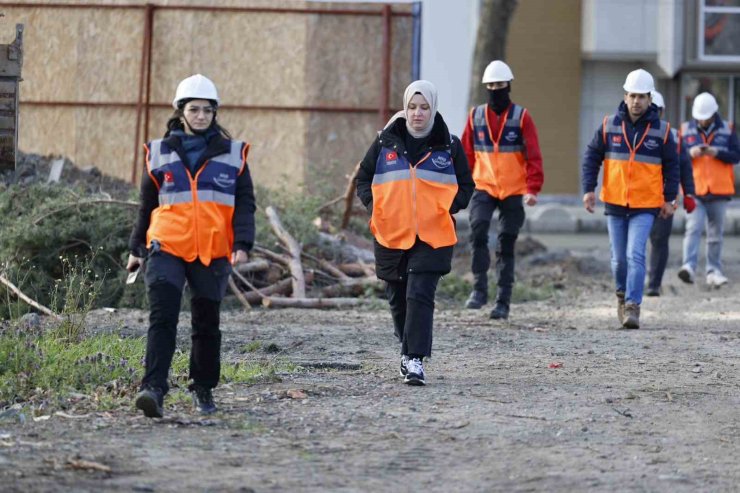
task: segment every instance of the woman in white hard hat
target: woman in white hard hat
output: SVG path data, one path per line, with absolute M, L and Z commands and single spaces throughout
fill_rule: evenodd
M 669 255 L 669 240 L 673 223 L 673 215 L 666 217 L 656 216 L 650 235 L 651 250 L 648 265 L 648 278 L 646 295 L 651 297 L 660 296 L 662 281 Z M 694 198 L 695 192 L 691 161 L 685 148 L 682 148 L 678 132 L 675 128 L 671 128 L 672 135 L 677 144 L 677 151 L 679 162 L 680 183 L 683 194 L 683 204 L 687 213 L 692 213 L 696 206 L 696 202 Z M 657 107 L 660 119 L 664 118 L 665 103 L 661 93 L 655 90 L 651 95 L 652 103 Z
M 437 90 L 431 82 L 419 80 L 406 87 L 403 99 L 404 110 L 398 112 L 378 135 L 362 161 L 357 180 L 357 195 L 371 214 L 370 229 L 375 238 L 376 274 L 388 283 L 386 289 L 396 335 L 401 345 L 400 373 L 407 385 L 426 385 L 423 358 L 431 356 L 434 301 L 437 284 L 441 276 L 450 271 L 454 245 L 457 241 L 453 214 L 466 207 L 473 192 L 474 185 L 459 139 L 450 133 L 444 120 L 437 110 Z
M 733 126 L 721 118 L 718 112 L 719 107 L 715 98 L 707 92 L 698 95 L 694 100 L 692 108 L 693 120 L 681 124 L 681 143 L 688 151 L 692 161 L 697 198 L 696 212 L 687 218 L 683 249 L 683 264 L 678 273 L 679 278 L 686 283 L 694 284 L 698 258 L 698 252 L 702 234 L 706 228 L 706 284 L 711 287 L 720 287 L 729 281 L 722 271 L 721 257 L 723 242 L 724 221 L 728 204 L 735 192 L 733 167 L 740 161 L 740 147 Z
M 202 414 L 210 414 L 216 411 L 212 393 L 220 378 L 220 303 L 224 296 L 232 265 L 246 261 L 254 241 L 255 227 L 254 219 L 255 205 L 252 182 L 246 161 L 249 145 L 231 138 L 217 122 L 219 99 L 215 84 L 198 73 L 179 82 L 173 102 L 174 113 L 168 122 L 165 137 L 146 144 L 146 170 L 141 183 L 141 197 L 138 219 L 130 237 L 127 270 L 136 271 L 147 260 L 145 279 L 150 307 L 150 315 L 144 377 L 135 404 L 148 417 L 163 417 L 163 397 L 169 389 L 167 378 L 175 348 L 177 325 L 183 287 L 186 279 L 190 288 L 192 321 L 189 384 L 196 410 Z
M 640 307 L 644 291 L 646 246 L 655 216 L 667 217 L 673 214 L 678 190 L 679 172 L 676 144 L 669 130 L 670 125 L 659 118 L 657 108 L 650 103 L 650 95 L 655 90 L 652 76 L 645 70 L 639 69 L 628 74 L 624 86 L 624 97 L 615 114 L 606 116 L 586 149 L 582 165 L 583 204 L 587 211 L 593 213 L 596 205 L 595 191 L 602 162 L 604 166 L 603 181 L 600 198 L 604 202 L 611 250 L 611 264 L 616 290 L 618 319 L 623 328 L 636 329 L 640 327 Z

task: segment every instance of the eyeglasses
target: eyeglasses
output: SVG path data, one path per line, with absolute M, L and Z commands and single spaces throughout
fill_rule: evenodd
M 184 111 L 189 115 L 195 116 L 202 112 L 206 116 L 212 116 L 214 113 L 214 108 L 210 106 L 203 107 L 193 106 L 187 106 Z

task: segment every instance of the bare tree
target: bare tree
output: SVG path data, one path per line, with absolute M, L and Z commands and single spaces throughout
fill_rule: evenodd
M 480 81 L 484 70 L 488 63 L 496 59 L 504 60 L 509 23 L 518 4 L 518 0 L 481 0 L 479 20 L 473 63 L 471 83 L 469 95 L 469 106 L 480 104 L 487 100 L 486 88 Z

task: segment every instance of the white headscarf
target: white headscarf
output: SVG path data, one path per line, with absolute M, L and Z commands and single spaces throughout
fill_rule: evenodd
M 403 101 L 404 106 L 404 110 L 400 111 L 393 115 L 384 128 L 388 128 L 397 118 L 404 118 L 406 122 L 406 127 L 409 134 L 415 138 L 423 138 L 430 134 L 433 127 L 438 107 L 437 89 L 431 82 L 424 80 L 418 80 L 413 82 L 405 89 Z M 409 126 L 408 107 L 409 102 L 416 93 L 421 94 L 429 105 L 431 112 L 430 118 L 427 124 L 422 130 L 418 131 Z

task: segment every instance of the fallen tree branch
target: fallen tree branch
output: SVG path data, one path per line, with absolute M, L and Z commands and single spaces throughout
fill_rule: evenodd
M 301 260 L 301 246 L 284 228 L 276 211 L 272 206 L 268 206 L 265 211 L 273 231 L 278 238 L 287 248 L 291 255 L 289 266 L 293 280 L 293 285 L 292 296 L 295 298 L 305 298 L 305 282 Z
M 314 256 L 306 252 L 302 252 L 303 256 L 317 263 L 325 271 L 330 274 L 334 277 L 341 280 L 346 280 L 350 277 L 347 275 L 338 268 L 329 262 L 323 259 Z
M 0 274 L 0 281 L 5 285 L 21 299 L 31 306 L 35 308 L 45 314 L 54 318 L 58 320 L 62 320 L 63 318 L 48 308 L 40 304 L 26 295 L 17 287 L 11 282 L 2 274 Z
M 318 208 L 318 212 L 322 212 L 330 207 L 335 204 L 340 202 L 345 199 L 345 195 L 344 194 L 342 195 L 337 197 L 325 203 Z
M 82 202 L 72 203 L 46 213 L 35 219 L 32 224 L 37 225 L 46 218 L 74 207 L 83 206 L 93 204 L 104 204 L 123 205 L 133 207 L 137 207 L 139 206 L 138 202 L 110 199 L 93 199 L 91 200 L 87 200 Z
M 287 307 L 320 309 L 327 308 L 341 308 L 361 306 L 373 302 L 369 299 L 359 298 L 292 298 L 269 297 L 262 299 L 263 307 L 272 308 Z
M 290 266 L 290 259 L 282 255 L 265 248 L 258 245 L 255 245 L 253 248 L 254 251 L 259 253 L 263 255 L 269 259 L 282 264 L 286 266 Z
M 231 291 L 242 304 L 247 311 L 252 309 L 251 305 L 237 286 L 233 279 L 233 277 L 229 276 L 228 283 L 229 287 Z
M 350 175 L 344 198 L 345 202 L 345 209 L 341 225 L 341 229 L 345 229 L 348 227 L 352 214 L 353 204 L 356 188 L 356 179 L 360 170 L 361 164 L 359 161 L 355 167 L 351 176 Z
M 360 261 L 361 262 L 339 264 L 337 268 L 349 276 L 352 277 L 375 276 L 375 272 L 372 266 Z

